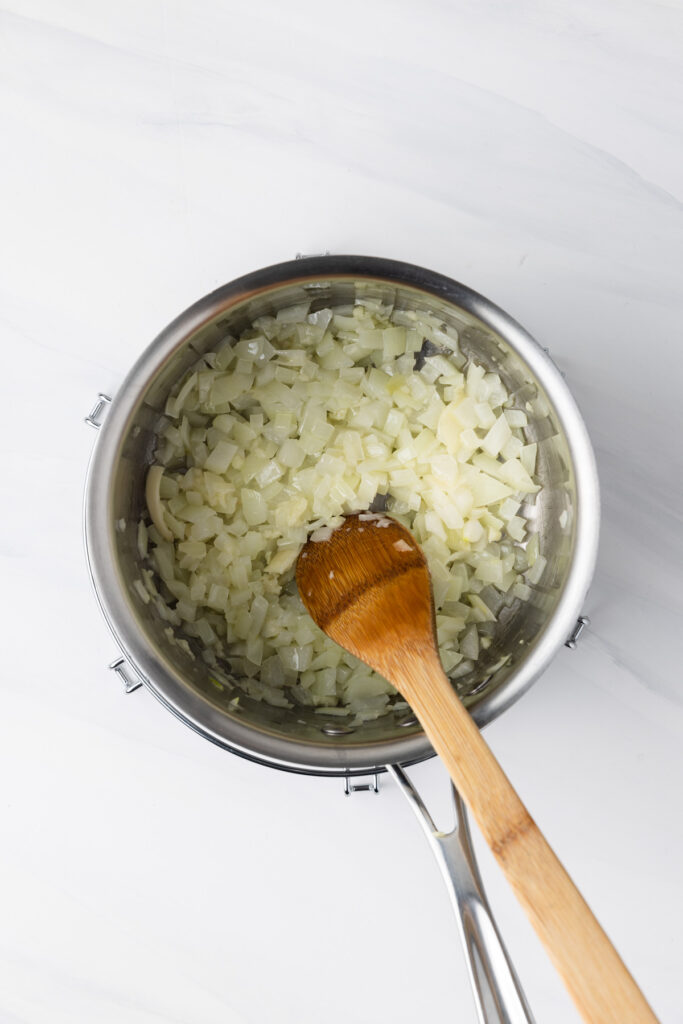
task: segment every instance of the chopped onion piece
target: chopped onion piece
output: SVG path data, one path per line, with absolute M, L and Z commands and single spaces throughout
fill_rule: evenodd
M 148 511 L 154 525 L 163 539 L 169 541 L 173 541 L 173 535 L 165 521 L 163 508 L 160 496 L 160 486 L 164 471 L 164 467 L 159 465 L 152 465 L 148 471 L 146 479 L 145 496 Z
M 501 414 L 490 429 L 482 441 L 481 446 L 483 450 L 493 457 L 497 456 L 511 437 L 511 430 L 505 415 Z
M 533 567 L 529 569 L 525 575 L 526 582 L 533 585 L 538 584 L 545 570 L 547 563 L 545 556 L 539 554 L 535 561 Z
M 508 423 L 511 428 L 522 428 L 528 425 L 528 419 L 526 413 L 523 411 L 515 409 L 505 409 L 505 415 Z
M 476 625 L 472 624 L 467 629 L 459 646 L 461 655 L 474 661 L 478 658 L 479 652 L 479 638 Z

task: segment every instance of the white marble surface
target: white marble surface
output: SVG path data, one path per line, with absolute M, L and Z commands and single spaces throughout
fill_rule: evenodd
M 604 510 L 599 566 L 586 608 L 594 623 L 575 653 L 562 650 L 535 689 L 486 732 L 489 741 L 665 1022 L 682 1021 L 680 920 L 683 907 L 681 856 L 683 562 L 680 433 L 681 356 L 683 8 L 674 0 L 502 2 L 351 0 L 334 7 L 318 2 L 5 0 L 0 25 L 2 439 L 0 564 L 3 640 L 0 734 L 0 1021 L 4 1024 L 263 1024 L 401 1024 L 421 1019 L 475 1021 L 462 955 L 435 865 L 406 805 L 387 782 L 381 794 L 343 798 L 340 782 L 292 777 L 243 762 L 198 739 L 143 691 L 127 698 L 105 665 L 116 652 L 89 588 L 81 542 L 82 483 L 93 436 L 82 421 L 97 390 L 115 391 L 129 365 L 160 328 L 194 299 L 243 272 L 307 251 L 359 252 L 410 260 L 459 278 L 505 307 L 553 351 L 585 413 L 600 465 Z M 572 1024 L 578 1017 L 487 851 L 480 852 L 491 901 L 539 1022 Z M 413 772 L 432 804 L 444 807 L 444 772 L 433 762 Z

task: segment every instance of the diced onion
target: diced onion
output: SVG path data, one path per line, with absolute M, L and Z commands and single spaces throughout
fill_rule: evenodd
M 229 691 L 238 684 L 251 698 L 287 708 L 297 704 L 330 715 L 354 714 L 354 722 L 372 721 L 400 703 L 391 685 L 328 639 L 306 614 L 294 584 L 294 565 L 305 540 L 325 541 L 349 511 L 385 509 L 411 530 L 426 554 L 432 577 L 439 644 L 444 668 L 455 679 L 471 674 L 492 640 L 478 625 L 492 622 L 505 594 L 526 601 L 546 568 L 536 532 L 528 538 L 525 514 L 539 488 L 535 475 L 537 444 L 524 442 L 527 412 L 514 406 L 500 378 L 459 351 L 457 331 L 427 312 L 396 310 L 367 295 L 349 306 L 312 311 L 306 302 L 260 318 L 237 339 L 226 339 L 189 371 L 165 406 L 166 418 L 145 484 L 148 519 L 138 525 L 137 546 L 143 569 L 133 591 L 168 623 L 165 634 L 188 655 L 202 654 L 217 688 Z M 361 518 L 388 525 L 385 512 L 364 511 Z M 411 547 L 398 541 L 397 558 Z

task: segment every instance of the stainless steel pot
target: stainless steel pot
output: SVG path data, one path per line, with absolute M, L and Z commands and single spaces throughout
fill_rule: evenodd
M 353 728 L 303 709 L 277 709 L 243 696 L 237 712 L 207 680 L 204 663 L 190 658 L 164 635 L 164 624 L 132 587 L 140 572 L 135 530 L 144 508 L 144 482 L 169 391 L 197 357 L 228 335 L 238 334 L 257 317 L 306 300 L 316 309 L 354 301 L 360 294 L 391 301 L 399 308 L 428 311 L 458 330 L 462 351 L 498 374 L 529 418 L 528 440 L 538 442 L 537 470 L 543 489 L 524 510 L 539 538 L 546 566 L 528 601 L 500 604 L 490 647 L 471 675 L 457 681 L 457 688 L 478 724 L 483 727 L 519 698 L 540 674 L 575 626 L 593 571 L 598 538 L 599 502 L 595 462 L 583 420 L 559 372 L 548 355 L 520 325 L 482 296 L 442 275 L 405 263 L 358 256 L 329 256 L 307 258 L 262 269 L 224 286 L 190 307 L 163 331 L 137 361 L 112 402 L 91 458 L 85 501 L 85 536 L 90 571 L 101 608 L 125 657 L 147 687 L 181 720 L 218 745 L 258 762 L 291 771 L 348 776 L 384 771 L 385 766 L 410 765 L 434 754 L 413 715 L 397 712 Z M 522 1015 L 481 1019 L 528 1020 Z
M 116 395 L 94 449 L 88 479 L 85 509 L 86 546 L 95 589 L 106 618 L 123 651 L 152 692 L 184 722 L 209 739 L 237 753 L 280 768 L 334 775 L 374 771 L 389 763 L 409 764 L 430 756 L 431 749 L 414 718 L 395 713 L 352 730 L 300 708 L 288 711 L 243 698 L 237 714 L 207 681 L 204 666 L 170 644 L 152 607 L 143 603 L 131 584 L 139 574 L 135 527 L 144 508 L 144 482 L 168 391 L 190 364 L 224 336 L 246 327 L 255 317 L 310 298 L 314 308 L 350 301 L 362 290 L 408 309 L 426 309 L 459 329 L 462 349 L 499 374 L 522 407 L 530 403 L 528 438 L 538 442 L 538 473 L 543 487 L 527 514 L 531 514 L 547 566 L 529 601 L 501 608 L 491 648 L 473 675 L 458 685 L 478 725 L 484 726 L 517 700 L 540 674 L 574 627 L 592 574 L 597 545 L 599 512 L 596 470 L 586 428 L 565 383 L 549 356 L 514 320 L 482 296 L 444 276 L 407 264 L 352 255 L 304 259 L 259 270 L 223 287 L 196 303 L 169 325 L 140 357 Z M 512 655 L 507 664 L 492 672 L 502 653 Z M 122 533 L 115 526 L 122 520 L 127 524 Z

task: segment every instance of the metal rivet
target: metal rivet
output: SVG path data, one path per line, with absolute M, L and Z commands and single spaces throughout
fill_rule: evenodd
M 356 728 L 333 723 L 326 723 L 321 727 L 321 731 L 326 735 L 331 736 L 341 736 L 350 734 L 354 732 Z
M 397 727 L 405 728 L 414 726 L 418 724 L 418 720 L 414 714 L 410 713 L 403 718 L 399 720 L 395 723 Z
M 476 695 L 482 691 L 488 684 L 491 680 L 492 677 L 489 675 L 468 692 L 467 696 L 471 696 Z

